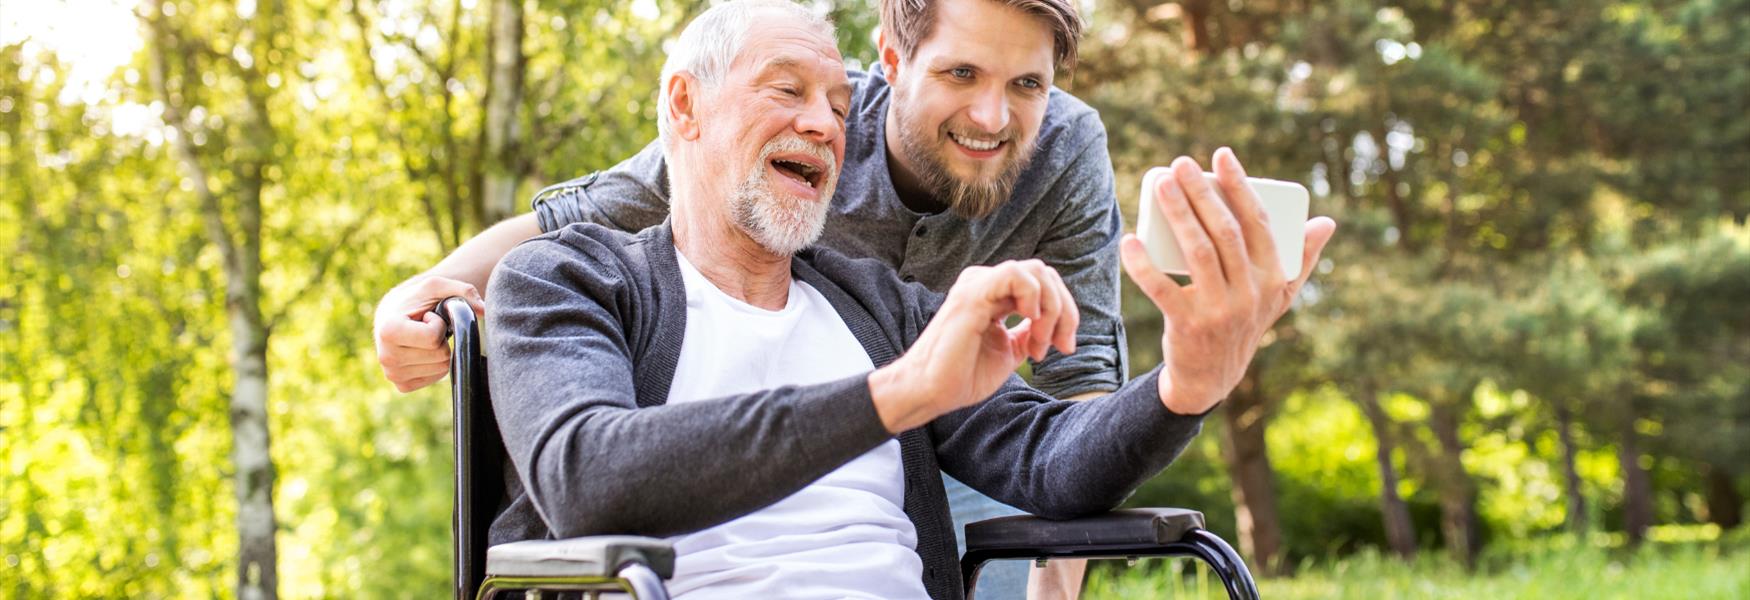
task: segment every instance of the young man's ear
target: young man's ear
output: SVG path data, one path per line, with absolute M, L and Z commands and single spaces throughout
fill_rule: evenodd
M 700 127 L 697 117 L 702 91 L 700 81 L 690 73 L 678 72 L 672 74 L 663 83 L 668 101 L 667 105 L 658 108 L 665 111 L 670 133 L 684 140 L 692 141 L 698 139 L 700 132 Z
M 890 85 L 895 81 L 900 65 L 900 54 L 897 48 L 889 44 L 888 36 L 883 29 L 877 32 L 877 44 L 883 76 Z

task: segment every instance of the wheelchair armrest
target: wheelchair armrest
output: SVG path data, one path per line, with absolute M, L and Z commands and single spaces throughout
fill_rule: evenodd
M 1041 557 L 1102 550 L 1121 551 L 1127 549 L 1162 546 L 1180 541 L 1188 531 L 1205 527 L 1201 512 L 1176 508 L 1142 508 L 1119 510 L 1082 518 L 1057 521 L 1026 515 L 996 518 L 969 524 L 965 527 L 967 554 L 994 552 L 1010 556 L 1026 555 Z
M 614 577 L 627 562 L 642 562 L 664 580 L 673 576 L 675 555 L 672 544 L 662 539 L 633 536 L 593 536 L 556 540 L 532 540 L 495 545 L 487 550 L 486 573 L 488 577 Z
M 976 522 L 966 526 L 966 551 L 961 560 L 962 576 L 968 598 L 974 594 L 973 586 L 984 563 L 991 560 L 1013 559 L 1085 558 L 1160 556 L 1192 556 L 1209 565 L 1221 580 L 1231 600 L 1257 600 L 1257 587 L 1242 558 L 1226 542 L 1204 528 L 1205 523 L 1201 512 L 1175 508 L 1119 509 L 1108 513 L 1075 519 L 1056 521 L 1030 516 L 1005 517 Z

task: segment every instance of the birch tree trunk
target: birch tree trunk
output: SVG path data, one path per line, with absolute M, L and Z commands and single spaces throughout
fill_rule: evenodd
M 485 125 L 483 129 L 485 158 L 481 200 L 483 228 L 514 215 L 517 201 L 516 187 L 523 171 L 522 138 L 516 112 L 523 100 L 525 57 L 522 45 L 524 37 L 523 7 L 520 0 L 492 0 L 490 34 L 489 86 L 485 98 Z
M 229 406 L 239 542 L 237 597 L 243 600 L 272 600 L 277 598 L 276 522 L 272 497 L 275 480 L 267 421 L 269 328 L 262 312 L 261 194 L 265 181 L 265 164 L 271 160 L 274 134 L 267 120 L 266 87 L 255 68 L 238 62 L 229 63 L 244 80 L 246 100 L 240 111 L 239 141 L 216 129 L 204 148 L 194 145 L 195 133 L 207 134 L 204 125 L 186 120 L 194 92 L 185 86 L 200 68 L 186 45 L 206 43 L 187 39 L 193 33 L 173 30 L 163 17 L 162 0 L 147 3 L 144 15 L 151 33 L 149 44 L 152 86 L 163 104 L 163 119 L 175 132 L 171 151 L 198 201 L 208 240 L 219 249 L 225 281 L 225 304 L 231 339 L 232 390 Z M 228 146 L 237 151 L 230 163 L 235 183 L 231 190 L 215 190 L 200 152 L 222 152 Z M 234 194 L 233 232 L 221 197 Z M 172 64 L 182 68 L 172 75 Z

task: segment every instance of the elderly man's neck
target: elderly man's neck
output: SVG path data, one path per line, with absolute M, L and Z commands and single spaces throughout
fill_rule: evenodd
M 673 204 L 672 219 L 675 244 L 682 255 L 707 279 L 723 292 L 748 304 L 769 310 L 781 310 L 787 305 L 791 274 L 791 256 L 772 253 L 743 233 L 734 225 L 728 212 L 727 197 L 710 197 L 714 192 L 681 189 L 677 186 Z

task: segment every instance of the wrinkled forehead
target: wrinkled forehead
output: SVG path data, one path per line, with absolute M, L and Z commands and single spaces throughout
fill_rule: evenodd
M 760 20 L 744 34 L 746 40 L 730 65 L 731 77 L 744 78 L 759 77 L 774 70 L 786 70 L 811 78 L 822 78 L 822 83 L 834 83 L 845 79 L 843 61 L 832 35 L 806 20 L 786 12 L 771 10 L 762 14 Z

